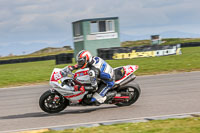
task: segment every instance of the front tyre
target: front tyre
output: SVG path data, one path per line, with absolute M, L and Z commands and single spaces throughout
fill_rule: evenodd
M 45 112 L 50 113 L 57 113 L 65 109 L 68 104 L 67 99 L 65 99 L 62 95 L 57 92 L 51 92 L 49 89 L 48 91 L 44 92 L 41 96 L 39 100 L 39 105 L 41 109 Z

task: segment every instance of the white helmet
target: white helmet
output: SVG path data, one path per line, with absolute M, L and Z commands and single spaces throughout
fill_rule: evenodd
M 78 67 L 80 67 L 82 69 L 86 67 L 88 63 L 88 62 L 92 60 L 92 56 L 90 52 L 86 50 L 83 50 L 79 52 L 76 57 L 78 63 Z

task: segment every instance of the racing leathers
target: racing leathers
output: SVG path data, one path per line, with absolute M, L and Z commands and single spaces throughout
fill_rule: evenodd
M 91 60 L 88 62 L 87 67 L 89 69 L 88 73 L 90 77 L 91 85 L 93 88 L 97 90 L 94 94 L 91 100 L 91 102 L 98 101 L 99 103 L 103 103 L 106 99 L 106 96 L 105 96 L 109 89 L 113 87 L 115 82 L 114 81 L 115 79 L 114 75 L 114 71 L 112 67 L 102 59 L 99 57 L 97 57 L 93 56 Z M 70 70 L 78 69 L 78 66 L 76 65 L 74 66 L 69 66 Z M 99 79 L 105 84 L 101 84 L 100 86 L 98 86 L 97 79 Z
M 106 96 L 105 96 L 108 90 L 113 87 L 115 82 L 114 81 L 114 71 L 112 67 L 102 59 L 99 57 L 92 57 L 92 61 L 88 63 L 89 73 L 90 78 L 92 86 L 97 88 L 97 90 L 94 94 L 92 99 L 90 100 L 93 102 L 97 100 L 99 103 L 103 103 L 106 99 Z M 97 78 L 101 79 L 101 81 L 105 84 L 101 84 L 98 89 L 97 81 Z

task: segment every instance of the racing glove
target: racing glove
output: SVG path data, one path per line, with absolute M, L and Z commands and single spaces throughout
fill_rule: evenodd
M 85 92 L 85 87 L 84 86 L 76 85 L 74 87 L 74 91 L 78 91 Z
M 69 70 L 72 71 L 76 69 L 78 69 L 78 64 L 77 64 L 73 66 L 68 66 Z

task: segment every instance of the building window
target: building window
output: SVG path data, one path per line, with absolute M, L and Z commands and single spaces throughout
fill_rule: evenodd
M 107 20 L 107 31 L 114 31 L 114 22 L 109 20 L 108 22 Z
M 91 21 L 90 25 L 91 33 L 93 33 L 98 32 L 98 22 L 96 21 Z
M 90 24 L 90 29 L 91 33 L 104 32 L 109 32 L 114 31 L 114 21 L 112 20 L 107 20 L 103 21 L 91 21 Z
M 74 36 L 78 36 L 82 35 L 81 26 L 81 24 L 79 23 L 75 23 L 74 26 Z
M 104 21 L 99 21 L 99 32 L 106 32 L 106 22 Z

